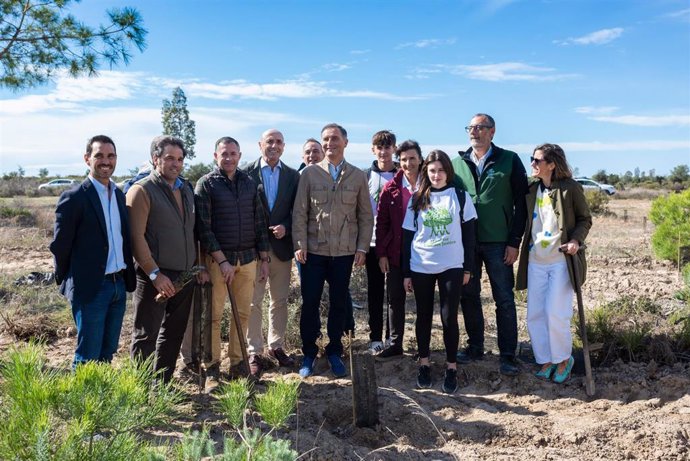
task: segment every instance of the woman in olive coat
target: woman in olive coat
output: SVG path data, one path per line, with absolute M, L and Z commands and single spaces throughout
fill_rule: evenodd
M 527 220 L 519 261 L 516 289 L 527 289 L 527 324 L 535 360 L 541 367 L 535 376 L 561 384 L 569 378 L 573 363 L 570 323 L 573 313 L 572 303 L 576 280 L 581 284 L 585 279 L 586 265 L 584 251 L 579 248 L 584 242 L 592 223 L 591 215 L 581 186 L 574 180 L 562 148 L 554 144 L 544 144 L 536 147 L 531 158 L 532 176 L 526 198 L 528 211 L 532 212 L 531 219 Z M 577 258 L 580 264 L 574 264 L 566 258 Z M 574 276 L 573 270 L 578 270 L 578 278 Z

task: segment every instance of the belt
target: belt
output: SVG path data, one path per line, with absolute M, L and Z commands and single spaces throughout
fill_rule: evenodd
M 125 270 L 123 270 L 113 273 L 105 274 L 104 277 L 105 280 L 115 282 L 118 280 L 123 279 Z

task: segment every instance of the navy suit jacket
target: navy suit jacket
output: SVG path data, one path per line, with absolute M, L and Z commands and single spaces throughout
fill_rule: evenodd
M 292 209 L 296 194 L 300 176 L 298 172 L 281 161 L 281 168 L 276 199 L 272 210 L 269 210 L 265 187 L 261 171 L 260 158 L 246 167 L 245 171 L 254 180 L 257 185 L 263 209 L 267 218 L 266 220 L 269 226 L 284 225 L 286 229 L 286 235 L 281 239 L 276 239 L 271 231 L 269 231 L 269 241 L 274 254 L 282 261 L 288 261 L 294 257 L 292 237 L 291 233 L 292 225 Z
M 60 286 L 61 293 L 71 302 L 75 301 L 85 303 L 92 300 L 100 289 L 105 273 L 109 246 L 104 215 L 98 193 L 88 177 L 82 184 L 62 193 L 57 204 L 54 238 L 50 245 L 50 251 L 54 254 L 55 280 Z M 123 254 L 126 266 L 124 279 L 127 291 L 134 291 L 136 284 L 136 278 L 131 248 L 131 238 L 128 214 L 123 193 L 115 187 L 115 195 L 120 215 L 123 244 Z

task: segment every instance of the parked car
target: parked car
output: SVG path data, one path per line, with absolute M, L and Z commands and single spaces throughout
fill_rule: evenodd
M 47 190 L 52 191 L 70 188 L 78 184 L 78 181 L 70 179 L 55 179 L 41 185 L 37 186 L 39 191 L 43 190 Z
M 594 190 L 602 192 L 608 195 L 612 195 L 616 193 L 615 187 L 611 185 L 599 183 L 591 179 L 587 178 L 575 178 L 576 181 L 581 184 L 584 190 Z

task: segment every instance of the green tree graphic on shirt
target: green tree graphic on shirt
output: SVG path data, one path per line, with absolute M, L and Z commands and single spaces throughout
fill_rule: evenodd
M 431 237 L 436 237 L 450 234 L 447 228 L 448 225 L 452 223 L 452 218 L 450 212 L 446 209 L 434 209 L 432 208 L 425 214 L 423 224 L 432 229 Z

